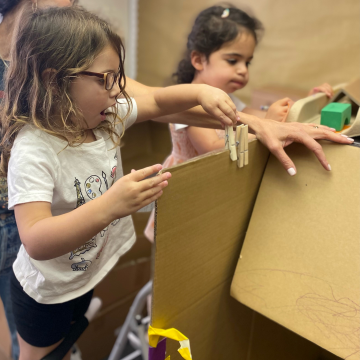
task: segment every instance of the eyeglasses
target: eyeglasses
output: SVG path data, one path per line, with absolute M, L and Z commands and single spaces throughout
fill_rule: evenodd
M 85 71 L 83 71 L 77 74 L 79 74 L 89 76 L 94 76 L 103 79 L 104 83 L 104 88 L 109 91 L 110 89 L 111 91 L 113 87 L 116 81 L 117 82 L 118 81 L 120 77 L 120 73 L 108 72 L 104 73 L 100 73 Z

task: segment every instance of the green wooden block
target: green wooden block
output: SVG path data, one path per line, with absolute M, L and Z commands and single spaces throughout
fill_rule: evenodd
M 329 127 L 334 128 L 338 131 L 342 130 L 345 124 L 347 125 L 350 124 L 351 114 L 351 104 L 335 103 L 330 103 L 322 109 L 321 114 L 321 125 L 325 125 Z

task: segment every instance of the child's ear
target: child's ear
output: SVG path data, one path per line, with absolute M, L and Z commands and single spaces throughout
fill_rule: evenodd
M 194 68 L 198 71 L 202 71 L 204 68 L 204 63 L 206 60 L 205 55 L 200 53 L 200 52 L 194 50 L 194 51 L 191 52 L 191 63 Z
M 54 69 L 48 68 L 43 71 L 41 75 L 43 82 L 46 88 L 51 87 L 54 89 L 57 88 L 53 85 L 55 85 L 55 78 L 57 71 Z

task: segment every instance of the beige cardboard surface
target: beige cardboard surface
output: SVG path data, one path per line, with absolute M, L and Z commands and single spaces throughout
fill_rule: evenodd
M 249 165 L 241 169 L 237 168 L 236 162 L 231 162 L 228 151 L 224 151 L 188 162 L 169 169 L 172 174 L 172 178 L 167 189 L 158 201 L 157 208 L 156 243 L 152 313 L 152 326 L 162 328 L 175 327 L 190 338 L 193 359 L 229 359 L 235 354 L 241 359 L 246 359 L 251 331 L 252 311 L 229 297 L 231 279 L 233 275 L 240 250 L 268 156 L 268 151 L 258 141 L 249 143 Z M 172 358 L 178 359 L 177 354 L 171 354 Z M 238 220 L 235 224 L 234 217 Z
M 301 89 L 306 91 L 325 82 L 335 85 L 346 81 L 359 74 L 360 52 L 360 39 L 359 22 L 360 2 L 356 0 L 339 1 L 335 0 L 306 0 L 298 1 L 276 0 L 232 0 L 231 3 L 246 10 L 250 9 L 265 25 L 265 33 L 256 50 L 250 68 L 250 82 L 244 89 L 236 93 L 242 100 L 249 104 L 252 90 L 260 88 L 270 84 Z M 138 60 L 138 80 L 148 85 L 162 86 L 175 70 L 185 49 L 187 36 L 197 14 L 205 8 L 221 2 L 216 0 L 180 0 L 176 1 L 162 0 L 139 0 L 139 37 Z
M 299 145 L 292 145 L 287 152 L 296 164 L 298 172 L 296 176 L 290 177 L 283 171 L 278 161 L 270 157 L 261 186 L 231 288 L 232 295 L 244 304 L 339 356 L 351 360 L 360 358 L 360 193 L 360 149 L 352 146 L 344 146 L 322 142 L 324 150 L 333 170 L 329 172 L 323 171 L 312 153 Z
M 333 101 L 335 102 L 339 100 L 344 96 L 348 96 L 357 106 L 360 106 L 360 78 L 357 78 L 357 79 L 353 81 L 348 84 L 336 94 L 332 100 Z
M 168 124 L 147 121 L 142 123 L 136 124 L 127 129 L 122 140 L 123 145 L 121 151 L 123 164 L 124 174 L 130 173 L 131 169 L 139 169 L 159 163 L 162 163 L 171 152 L 172 148 Z

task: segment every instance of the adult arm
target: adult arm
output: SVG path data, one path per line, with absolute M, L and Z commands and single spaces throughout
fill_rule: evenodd
M 354 140 L 335 133 L 327 127 L 321 126 L 317 128 L 310 124 L 290 123 L 281 123 L 268 119 L 260 119 L 256 116 L 244 113 L 239 113 L 240 117 L 239 123 L 243 123 L 248 125 L 251 131 L 278 159 L 286 170 L 292 169 L 296 172 L 295 166 L 289 157 L 285 153 L 284 148 L 293 142 L 303 143 L 308 148 L 313 151 L 325 169 L 329 169 L 326 159 L 321 146 L 316 140 L 330 140 L 342 144 L 351 144 Z M 186 111 L 157 118 L 156 121 L 171 123 L 178 123 L 200 127 L 217 128 L 221 128 L 220 122 L 211 117 L 199 106 Z M 133 80 L 129 81 L 130 91 L 132 96 L 138 92 L 145 93 L 153 91 L 157 88 L 147 87 Z

